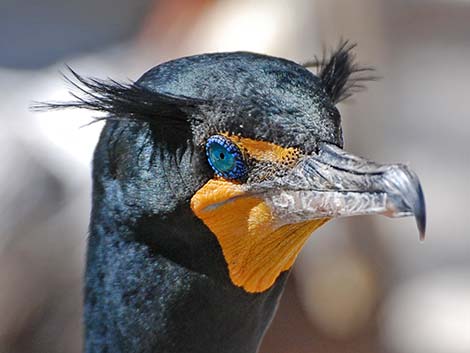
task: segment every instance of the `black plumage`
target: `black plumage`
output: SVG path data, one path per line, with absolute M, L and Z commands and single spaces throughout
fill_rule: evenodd
M 318 79 L 302 66 L 285 60 L 249 53 L 222 53 L 185 58 L 160 65 L 146 73 L 136 83 L 127 86 L 81 79 L 88 93 L 76 104 L 92 108 L 101 106 L 111 117 L 104 129 L 95 153 L 93 171 L 93 208 L 87 258 L 85 321 L 87 329 L 86 348 L 87 352 L 187 352 L 255 352 L 274 312 L 287 274 L 282 275 L 274 287 L 263 293 L 250 295 L 230 282 L 220 247 L 210 231 L 189 209 L 189 199 L 212 175 L 199 142 L 222 128 L 233 133 L 241 132 L 254 138 L 277 141 L 286 145 L 297 139 L 297 144 L 312 146 L 313 137 L 340 143 L 338 112 L 322 94 Z M 191 105 L 187 110 L 186 123 L 192 135 L 181 133 L 182 127 L 172 125 L 165 116 L 161 116 L 159 102 L 162 97 L 175 97 L 177 115 L 175 119 L 181 120 L 179 100 L 204 102 L 195 111 Z M 135 91 L 145 91 L 144 97 L 157 96 L 144 100 L 155 103 L 141 108 L 135 101 Z M 328 121 L 315 120 L 312 116 L 322 116 L 328 111 Z M 303 111 L 312 109 L 321 113 L 307 115 Z M 297 94 L 310 97 L 299 99 L 291 99 Z M 288 126 L 292 114 L 298 119 Z
M 262 337 L 272 318 L 289 271 L 283 272 L 269 289 L 258 293 L 251 293 L 232 283 L 221 246 L 212 232 L 190 209 L 190 199 L 215 175 L 205 156 L 204 144 L 208 137 L 222 132 L 300 149 L 304 155 L 313 155 L 326 144 L 342 147 L 341 119 L 335 104 L 356 89 L 359 79 L 353 75 L 362 71 L 353 61 L 352 46 L 344 43 L 328 57 L 316 62 L 320 66 L 318 77 L 301 65 L 284 59 L 246 52 L 208 54 L 182 58 L 162 64 L 150 70 L 134 83 L 125 84 L 82 77 L 71 71 L 78 91 L 73 102 L 47 104 L 47 108 L 83 108 L 104 112 L 106 122 L 94 155 L 93 168 L 93 203 L 88 244 L 85 295 L 86 353 L 138 353 L 256 352 Z

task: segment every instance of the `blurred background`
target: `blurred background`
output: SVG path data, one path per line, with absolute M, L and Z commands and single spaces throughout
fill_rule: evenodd
M 261 353 L 470 353 L 470 222 L 465 218 L 470 216 L 470 105 L 469 92 L 470 66 L 470 0 L 271 0 L 267 1 L 229 0 L 41 0 L 0 0 L 0 132 L 0 353 L 79 353 L 82 345 L 81 311 L 82 279 L 90 202 L 90 159 L 101 125 L 82 126 L 90 121 L 90 112 L 31 113 L 28 108 L 32 101 L 67 100 L 69 88 L 60 75 L 67 64 L 83 75 L 121 80 L 136 79 L 149 68 L 165 60 L 201 52 L 247 50 L 285 57 L 300 62 L 308 61 L 324 47 L 336 46 L 341 37 L 357 42 L 358 61 L 375 66 L 382 80 L 368 84 L 369 88 L 341 105 L 346 149 L 379 162 L 408 162 L 421 178 L 428 205 L 428 238 L 421 243 L 412 218 L 393 220 L 382 217 L 361 217 L 332 221 L 314 234 L 298 259 L 276 317 L 262 345 Z

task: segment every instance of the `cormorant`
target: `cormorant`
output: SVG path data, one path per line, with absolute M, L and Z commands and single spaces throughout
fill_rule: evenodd
M 75 107 L 107 112 L 106 122 L 94 154 L 92 208 L 85 280 L 85 352 L 90 353 L 255 353 L 275 311 L 290 269 L 307 238 L 313 231 L 332 218 L 353 215 L 380 214 L 393 217 L 415 215 L 420 233 L 424 237 L 425 219 L 424 197 L 417 177 L 405 164 L 381 165 L 344 152 L 340 114 L 335 105 L 360 87 L 365 71 L 355 63 L 351 45 L 344 43 L 317 62 L 317 76 L 302 65 L 284 59 L 247 52 L 215 53 L 180 58 L 154 67 L 134 83 L 124 84 L 109 80 L 89 79 L 74 74 L 81 92 L 72 103 L 50 104 L 52 108 Z

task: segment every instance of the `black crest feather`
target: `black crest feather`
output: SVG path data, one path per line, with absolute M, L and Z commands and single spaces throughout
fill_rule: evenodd
M 315 56 L 313 60 L 302 65 L 305 67 L 315 67 L 317 70 L 317 75 L 321 80 L 327 93 L 333 102 L 337 103 L 349 98 L 352 94 L 365 89 L 364 82 L 376 80 L 378 77 L 373 74 L 374 70 L 373 68 L 360 65 L 356 62 L 356 57 L 353 50 L 357 45 L 346 40 L 341 40 L 337 48 L 328 52 L 324 51 L 323 55 L 320 58 Z
M 73 108 L 85 109 L 107 113 L 104 117 L 96 117 L 94 121 L 107 120 L 127 120 L 145 122 L 166 126 L 188 125 L 188 117 L 199 107 L 203 105 L 204 101 L 182 96 L 176 96 L 152 91 L 134 82 L 124 84 L 110 79 L 104 80 L 93 78 L 85 78 L 67 66 L 70 75 L 63 74 L 65 80 L 73 86 L 77 92 L 69 92 L 74 100 L 67 102 L 50 102 L 33 105 L 32 109 L 37 111 Z

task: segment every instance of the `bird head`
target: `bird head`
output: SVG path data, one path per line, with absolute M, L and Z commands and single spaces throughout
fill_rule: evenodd
M 150 162 L 157 150 L 164 150 L 173 162 L 171 172 L 160 165 L 159 169 L 141 168 L 139 157 L 127 158 L 126 147 L 117 152 L 115 175 L 130 185 L 125 192 L 137 206 L 144 198 L 157 199 L 155 211 L 163 220 L 176 216 L 172 212 L 178 207 L 183 208 L 207 228 L 220 247 L 231 283 L 250 293 L 264 292 L 272 287 L 281 273 L 290 269 L 306 240 L 316 229 L 331 219 L 348 216 L 378 214 L 392 217 L 415 216 L 421 237 L 425 229 L 425 211 L 423 194 L 417 176 L 406 165 L 398 164 L 385 165 L 372 162 L 344 151 L 340 113 L 335 105 L 358 88 L 364 72 L 354 61 L 351 45 L 344 43 L 318 62 L 317 75 L 298 64 L 284 59 L 244 52 L 208 54 L 182 58 L 162 64 L 150 70 L 134 83 L 128 84 L 77 77 L 85 95 L 67 105 L 108 112 L 106 119 L 126 123 L 130 131 L 136 126 L 150 143 L 141 149 Z M 137 144 L 138 137 L 121 140 L 118 145 Z M 161 194 L 172 195 L 163 200 L 157 198 Z

